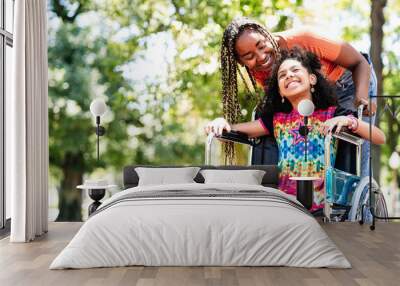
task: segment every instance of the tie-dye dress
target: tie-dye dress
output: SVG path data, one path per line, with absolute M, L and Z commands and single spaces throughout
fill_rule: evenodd
M 314 181 L 314 189 L 312 211 L 323 207 L 324 201 L 324 142 L 325 136 L 319 130 L 323 123 L 336 115 L 336 107 L 333 106 L 323 110 L 316 110 L 308 119 L 309 132 L 307 138 L 307 162 L 305 162 L 304 154 L 305 146 L 305 141 L 303 136 L 299 132 L 300 127 L 304 125 L 304 117 L 298 113 L 298 111 L 294 109 L 289 113 L 278 112 L 273 115 L 273 131 L 279 150 L 279 158 L 278 167 L 280 168 L 279 185 L 279 189 L 288 194 L 296 195 L 296 181 L 288 179 L 291 177 L 303 176 L 318 177 L 319 179 Z M 267 129 L 266 119 L 260 118 L 263 127 Z

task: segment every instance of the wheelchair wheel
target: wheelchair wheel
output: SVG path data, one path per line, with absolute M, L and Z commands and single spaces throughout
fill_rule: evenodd
M 353 222 L 358 221 L 361 225 L 365 222 L 372 222 L 372 215 L 370 209 L 372 205 L 375 215 L 381 217 L 387 217 L 388 215 L 387 208 L 384 196 L 379 187 L 378 183 L 372 178 L 372 191 L 373 197 L 371 203 L 369 196 L 369 177 L 365 177 L 360 180 L 357 186 L 353 195 L 352 202 L 352 207 L 350 211 L 348 216 L 348 220 Z
M 378 191 L 374 193 L 375 195 L 375 214 L 376 216 L 385 218 L 384 221 L 388 221 L 386 218 L 389 216 L 388 213 L 386 202 L 383 194 L 379 188 Z

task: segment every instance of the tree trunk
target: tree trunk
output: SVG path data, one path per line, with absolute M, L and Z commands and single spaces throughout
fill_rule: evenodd
M 56 221 L 82 221 L 81 207 L 82 203 L 82 198 L 81 191 L 75 187 L 83 183 L 83 172 L 79 170 L 75 170 L 77 166 L 83 166 L 83 153 L 75 154 L 67 153 L 65 157 L 63 168 L 63 179 L 61 183 L 61 188 L 59 192 L 59 213 Z
M 382 97 L 383 93 L 383 66 L 381 57 L 383 49 L 383 39 L 384 35 L 383 30 L 383 26 L 385 22 L 383 10 L 387 3 L 387 0 L 372 0 L 371 9 L 371 27 L 370 32 L 371 44 L 370 53 L 373 66 L 376 73 L 377 79 L 377 95 Z M 372 159 L 372 165 L 374 172 L 374 176 L 379 183 L 380 181 L 380 163 L 381 149 L 379 146 L 371 145 Z M 379 126 L 380 111 L 382 113 L 384 100 L 380 100 L 378 97 L 378 109 L 376 119 L 376 125 Z

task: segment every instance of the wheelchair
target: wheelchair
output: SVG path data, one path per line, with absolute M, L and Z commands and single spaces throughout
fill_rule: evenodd
M 372 177 L 371 182 L 369 177 L 360 178 L 361 170 L 361 147 L 365 140 L 349 132 L 345 129 L 338 134 L 334 133 L 330 134 L 325 137 L 324 148 L 325 174 L 324 179 L 325 187 L 324 200 L 325 204 L 323 209 L 313 213 L 314 216 L 321 217 L 324 222 L 338 222 L 349 221 L 353 222 L 357 221 L 361 224 L 372 221 L 372 215 L 370 209 L 370 205 L 374 210 L 375 215 L 385 218 L 389 216 L 384 196 L 377 182 Z M 225 132 L 217 138 L 231 142 L 249 145 L 250 149 L 249 157 L 248 161 L 249 165 L 277 165 L 278 161 L 278 148 L 274 138 L 271 136 L 266 136 L 258 138 L 250 138 L 244 133 L 232 130 L 231 132 Z M 205 145 L 205 165 L 211 165 L 211 147 L 216 136 L 210 132 Z M 332 160 L 332 140 L 336 140 L 337 146 L 336 159 L 333 165 Z M 360 106 L 358 110 L 358 117 L 362 116 L 363 106 Z M 254 112 L 252 117 L 257 119 Z M 371 230 L 375 227 L 373 223 Z
M 385 198 L 377 182 L 371 177 L 371 185 L 369 176 L 361 178 L 361 147 L 365 140 L 344 130 L 338 134 L 329 134 L 325 137 L 324 148 L 324 159 L 326 168 L 324 180 L 325 182 L 325 190 L 324 199 L 325 203 L 323 211 L 324 217 L 324 221 L 353 221 L 351 222 L 359 221 L 361 225 L 365 222 L 372 222 L 372 215 L 368 206 L 372 206 L 377 216 L 387 218 L 388 214 Z M 350 152 L 343 152 L 343 147 L 341 151 L 339 144 L 336 158 L 350 158 L 356 154 L 355 160 L 350 159 L 351 162 L 355 163 L 355 173 L 354 170 L 354 165 L 348 166 L 352 171 L 347 172 L 339 168 L 331 162 L 332 142 L 333 139 L 345 141 L 356 148 L 347 148 Z

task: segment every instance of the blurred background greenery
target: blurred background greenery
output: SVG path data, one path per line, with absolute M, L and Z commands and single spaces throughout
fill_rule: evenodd
M 208 120 L 221 115 L 222 111 L 220 100 L 219 48 L 224 27 L 236 16 L 248 16 L 264 23 L 272 32 L 306 25 L 325 36 L 346 40 L 361 51 L 370 53 L 378 75 L 380 95 L 400 95 L 399 65 L 400 43 L 400 2 L 395 0 L 390 1 L 342 0 L 225 0 L 221 1 L 183 0 L 49 0 L 48 11 L 49 34 L 48 41 L 49 60 L 50 194 L 50 219 L 61 221 L 78 221 L 87 216 L 86 206 L 89 202 L 76 187 L 86 178 L 105 178 L 122 186 L 122 167 L 131 164 L 173 165 L 192 164 L 202 164 L 204 160 L 204 136 L 203 127 Z M 375 175 L 385 189 L 391 212 L 395 213 L 400 208 L 399 191 L 394 191 L 393 182 L 398 173 L 390 169 L 387 162 L 398 144 L 399 122 L 384 107 L 390 107 L 393 114 L 400 105 L 381 101 L 378 124 L 387 133 L 388 141 L 385 146 L 373 150 Z M 107 131 L 100 141 L 100 162 L 96 161 L 96 139 L 94 131 L 94 119 L 89 110 L 90 103 L 94 97 L 103 97 L 110 109 L 101 121 Z M 243 119 L 248 119 L 254 104 L 246 99 L 245 89 L 242 88 Z M 242 151 L 240 162 L 246 162 L 246 152 Z

